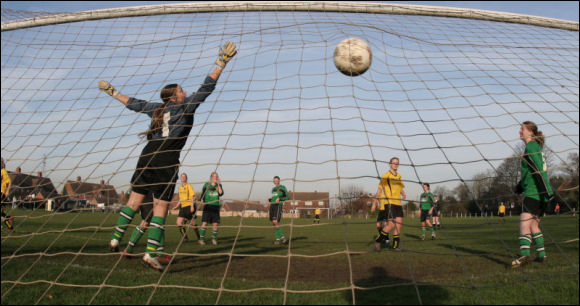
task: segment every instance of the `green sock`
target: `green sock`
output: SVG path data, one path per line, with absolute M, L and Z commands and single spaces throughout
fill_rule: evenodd
M 158 256 L 159 254 L 157 253 L 158 249 L 163 247 L 164 239 L 164 229 L 165 219 L 161 217 L 155 216 L 151 219 L 147 245 L 147 252 L 152 256 Z
M 536 250 L 537 252 L 537 256 L 540 258 L 542 258 L 546 256 L 546 254 L 544 246 L 544 238 L 542 233 L 540 232 L 532 235 L 533 239 L 536 244 L 537 248 Z
M 211 233 L 212 240 L 213 240 L 217 239 L 218 230 L 212 230 L 212 235 Z
M 115 240 L 121 241 L 123 237 L 124 234 L 136 213 L 137 212 L 133 210 L 128 206 L 124 206 L 121 210 L 117 225 L 114 230 L 112 237 L 112 239 L 117 239 Z
M 200 231 L 200 238 L 198 238 L 202 241 L 204 240 L 206 231 L 206 230 L 207 229 L 202 227 Z
M 130 252 L 132 252 L 134 247 L 138 242 L 145 232 L 146 229 L 144 229 L 140 227 L 136 227 L 133 231 L 128 244 L 127 249 Z
M 426 230 L 426 228 L 424 227 L 422 227 L 421 232 L 422 236 L 425 236 Z
M 280 228 L 278 228 L 274 230 L 276 240 L 280 240 L 281 236 Z
M 432 226 L 429 228 L 432 234 L 434 233 L 434 226 Z
M 527 235 L 520 235 L 519 239 L 520 251 L 520 255 L 523 256 L 529 256 L 530 254 L 530 248 L 532 241 L 531 236 Z
M 281 239 L 285 237 L 284 233 L 282 228 L 278 228 L 277 230 L 278 232 L 277 239 Z

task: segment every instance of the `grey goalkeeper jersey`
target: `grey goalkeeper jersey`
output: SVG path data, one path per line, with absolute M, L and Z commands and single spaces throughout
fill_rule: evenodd
M 162 128 L 156 131 L 152 136 L 150 140 L 159 140 L 170 139 L 184 145 L 193 126 L 194 118 L 194 114 L 199 105 L 212 93 L 216 85 L 216 81 L 207 75 L 204 82 L 197 92 L 186 98 L 182 103 L 174 102 L 168 102 L 164 112 L 163 123 Z M 126 107 L 133 111 L 146 114 L 152 118 L 154 111 L 163 103 L 154 103 L 134 98 L 130 98 Z

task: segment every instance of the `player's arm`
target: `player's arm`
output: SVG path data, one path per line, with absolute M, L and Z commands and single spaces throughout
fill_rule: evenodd
M 379 197 L 381 193 L 382 190 L 379 187 L 373 199 L 371 209 L 371 213 L 374 213 L 375 209 L 376 210 L 378 202 L 379 202 Z
M 99 88 L 102 92 L 103 91 L 115 99 L 116 99 L 125 105 L 129 102 L 130 97 L 127 96 L 122 94 L 113 86 L 107 81 L 99 81 Z

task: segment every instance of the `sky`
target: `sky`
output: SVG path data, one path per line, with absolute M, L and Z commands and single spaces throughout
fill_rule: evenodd
M 227 199 L 265 200 L 274 175 L 279 175 L 290 191 L 329 191 L 332 197 L 351 184 L 362 186 L 367 193 L 376 191 L 377 177 L 386 171 L 389 157 L 399 156 L 410 200 L 418 198 L 422 180 L 452 186 L 482 171 L 490 170 L 514 153 L 518 140 L 518 123 L 529 118 L 546 123 L 543 127 L 560 161 L 578 148 L 578 34 L 547 29 L 539 34 L 522 25 L 513 26 L 522 36 L 507 34 L 498 22 L 480 30 L 479 23 L 463 20 L 458 25 L 398 16 L 375 16 L 341 22 L 332 14 L 285 19 L 276 13 L 235 14 L 223 21 L 224 15 L 178 16 L 168 17 L 174 27 L 159 27 L 166 22 L 156 17 L 55 26 L 15 34 L 8 32 L 2 34 L 2 156 L 8 158 L 8 170 L 20 164 L 28 174 L 41 170 L 59 184 L 78 175 L 93 183 L 102 179 L 125 191 L 144 141 L 137 134 L 147 129 L 149 118 L 129 111 L 93 87 L 100 78 L 108 79 L 125 94 L 155 101 L 161 86 L 176 81 L 192 94 L 213 64 L 217 50 L 224 40 L 236 40 L 241 51 L 227 67 L 215 91 L 196 113 L 195 124 L 180 159 L 197 191 L 213 170 L 221 174 Z M 474 8 L 534 15 L 578 21 L 578 2 L 411 2 L 407 3 Z M 363 36 L 373 51 L 372 69 L 357 78 L 345 77 L 334 69 L 331 58 L 334 46 L 346 36 Z M 75 11 L 125 6 L 128 2 L 2 2 L 2 8 L 51 12 Z M 258 21 L 275 25 L 258 30 Z M 132 2 L 132 6 L 166 2 Z M 351 26 L 353 22 L 377 27 Z M 500 39 L 487 33 L 500 32 Z

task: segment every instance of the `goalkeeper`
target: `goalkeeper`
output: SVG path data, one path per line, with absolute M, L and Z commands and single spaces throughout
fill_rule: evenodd
M 521 139 L 526 143 L 525 150 L 521 163 L 521 180 L 516 186 L 516 192 L 524 194 L 522 209 L 523 210 L 520 216 L 520 234 L 519 238 L 520 252 L 520 257 L 512 261 L 511 267 L 516 268 L 527 263 L 530 257 L 530 249 L 533 241 L 536 245 L 536 250 L 537 254 L 536 261 L 544 263 L 547 258 L 544 246 L 544 238 L 539 225 L 548 203 L 556 201 L 556 197 L 549 183 L 546 163 L 542 151 L 544 144 L 544 138 L 543 134 L 533 122 L 526 121 L 522 123 L 519 134 Z
M 269 210 L 269 218 L 273 225 L 275 229 L 274 231 L 275 235 L 275 240 L 274 244 L 278 245 L 287 243 L 287 239 L 286 239 L 282 228 L 279 227 L 279 223 L 281 220 L 284 201 L 289 200 L 289 195 L 287 190 L 285 186 L 280 184 L 280 178 L 276 175 L 273 180 L 274 186 L 271 191 L 272 198 L 267 199 L 270 205 Z
M 164 87 L 160 95 L 163 103 L 152 103 L 123 95 L 108 82 L 104 81 L 99 81 L 99 88 L 125 105 L 128 109 L 148 115 L 152 119 L 148 130 L 141 135 L 146 135 L 148 141 L 141 154 L 131 181 L 132 191 L 126 207 L 122 209 L 109 246 L 111 250 L 116 252 L 120 241 L 148 192 L 152 192 L 154 201 L 153 217 L 150 224 L 147 243 L 147 251 L 143 258 L 144 263 L 157 270 L 163 270 L 164 266 L 158 261 L 158 248 L 163 247 L 165 218 L 167 214 L 167 207 L 173 196 L 178 174 L 180 153 L 193 126 L 195 112 L 198 107 L 214 90 L 218 79 L 227 63 L 237 52 L 235 44 L 228 41 L 219 51 L 217 65 L 207 77 L 197 92 L 189 96 L 179 84 L 171 84 Z

